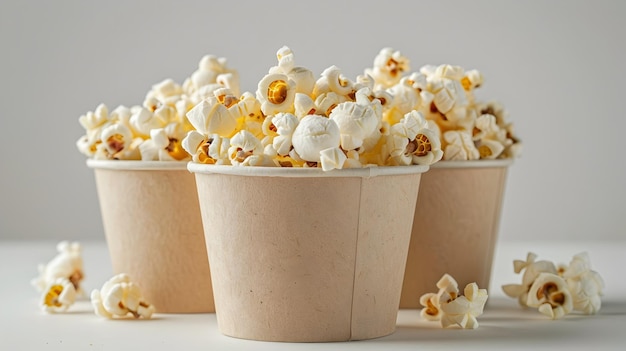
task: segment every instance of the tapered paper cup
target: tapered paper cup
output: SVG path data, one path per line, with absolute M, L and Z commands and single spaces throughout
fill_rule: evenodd
M 503 200 L 508 167 L 512 164 L 512 159 L 500 160 L 454 161 L 441 161 L 431 166 L 431 170 L 423 175 L 416 207 L 400 305 L 401 308 L 422 308 L 418 300 L 425 293 L 438 291 L 436 284 L 443 274 L 447 273 L 454 277 L 462 290 L 468 283 L 476 282 L 480 288 L 489 288 L 494 252 L 498 235 L 501 209 Z
M 246 339 L 295 342 L 327 342 L 376 338 L 393 333 L 395 328 L 405 264 L 420 177 L 428 166 L 388 167 L 335 170 L 323 173 L 322 169 L 243 167 L 190 164 L 188 169 L 195 173 L 210 262 L 219 330 L 225 335 Z
M 140 161 L 106 161 L 88 160 L 87 165 L 94 169 L 103 225 L 114 273 L 127 273 L 140 287 L 145 298 L 154 305 L 158 313 L 181 313 L 214 312 L 210 273 L 194 176 L 186 170 L 186 162 Z

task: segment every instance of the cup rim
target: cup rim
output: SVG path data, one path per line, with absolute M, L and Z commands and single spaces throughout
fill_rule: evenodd
M 486 168 L 507 167 L 513 164 L 514 160 L 511 158 L 504 159 L 492 159 L 494 160 L 486 159 L 472 160 L 454 161 L 450 161 L 442 160 L 430 166 L 435 169 L 465 168 Z
M 187 161 L 153 161 L 131 160 L 103 160 L 87 159 L 86 163 L 89 168 L 96 169 L 123 170 L 159 170 L 157 171 L 166 170 L 187 170 Z
M 420 174 L 429 171 L 429 166 L 422 165 L 400 166 L 384 166 L 355 168 L 337 169 L 329 171 L 324 171 L 320 168 L 282 167 L 239 166 L 225 165 L 203 164 L 193 162 L 189 162 L 186 167 L 191 173 L 206 174 L 219 174 L 228 175 L 278 177 L 301 178 L 342 177 L 352 177 L 369 178 L 378 176 L 393 175 Z

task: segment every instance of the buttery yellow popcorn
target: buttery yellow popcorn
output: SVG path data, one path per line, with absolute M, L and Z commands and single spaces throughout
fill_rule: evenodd
M 286 112 L 290 113 L 294 112 L 293 102 L 294 102 L 296 91 L 296 82 L 284 74 L 270 73 L 265 76 L 258 84 L 256 95 L 257 99 L 261 102 L 261 110 L 266 116 L 282 112 Z
M 154 306 L 147 302 L 142 296 L 139 286 L 130 280 L 129 276 L 123 273 L 115 276 L 105 282 L 100 290 L 94 289 L 91 293 L 91 302 L 95 312 L 99 316 L 111 319 L 114 318 L 123 318 L 129 316 L 136 318 L 142 318 L 149 319 L 155 311 Z
M 374 67 L 371 69 L 366 69 L 365 73 L 373 77 L 382 88 L 388 88 L 398 83 L 404 73 L 410 69 L 410 60 L 398 51 L 388 47 L 380 50 L 380 51 L 374 60 Z
M 436 284 L 439 289 L 439 293 L 426 293 L 420 297 L 420 304 L 425 307 L 420 312 L 422 317 L 430 321 L 440 321 L 442 327 L 448 327 L 452 325 L 457 325 L 462 328 L 467 329 L 476 329 L 479 325 L 477 319 L 478 316 L 482 315 L 488 296 L 486 289 L 479 289 L 476 283 L 471 283 L 466 285 L 463 296 L 459 294 L 458 285 L 455 279 L 448 274 L 444 274 L 440 280 Z
M 396 164 L 400 165 L 421 164 L 428 165 L 438 161 L 442 158 L 443 152 L 441 149 L 440 141 L 438 137 L 420 112 L 414 111 L 407 113 L 401 121 L 390 128 L 390 133 L 388 137 L 390 148 L 390 154 Z

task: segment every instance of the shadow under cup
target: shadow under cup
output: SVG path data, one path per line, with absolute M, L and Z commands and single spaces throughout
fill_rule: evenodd
M 155 306 L 157 313 L 184 313 L 215 312 L 210 275 L 194 175 L 188 172 L 186 162 L 103 160 L 88 160 L 87 165 L 94 170 L 103 225 L 114 274 L 125 273 L 139 285 L 146 300 Z
M 421 174 L 429 168 L 425 166 L 388 167 L 336 170 L 325 172 L 319 169 L 248 167 L 205 165 L 190 163 L 189 170 L 195 173 L 211 269 L 218 326 L 221 333 L 233 337 L 257 340 L 299 342 L 322 342 L 370 339 L 390 334 L 395 331 L 403 275 Z
M 437 292 L 436 284 L 445 273 L 449 274 L 458 282 L 460 291 L 469 283 L 476 282 L 480 288 L 489 288 L 493 259 L 498 236 L 501 211 L 508 168 L 514 162 L 510 159 L 497 160 L 455 161 L 441 161 L 431 166 L 431 170 L 423 175 L 417 201 L 411 238 L 405 272 L 400 308 L 422 308 L 419 299 L 424 293 Z

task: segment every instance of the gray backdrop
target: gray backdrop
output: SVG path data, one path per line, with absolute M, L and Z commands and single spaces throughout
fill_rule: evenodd
M 448 63 L 482 71 L 486 82 L 478 92 L 479 99 L 499 99 L 507 108 L 525 147 L 523 155 L 510 169 L 501 222 L 501 239 L 623 239 L 626 231 L 624 145 L 625 120 L 626 44 L 626 1 L 355 1 L 260 2 L 204 1 L 40 1 L 0 1 L 0 138 L 0 239 L 104 239 L 92 170 L 85 167 L 85 157 L 76 150 L 75 142 L 83 133 L 77 117 L 103 102 L 110 106 L 140 104 L 151 85 L 169 77 L 180 83 L 196 69 L 199 59 L 206 54 L 222 55 L 240 73 L 243 90 L 254 91 L 257 82 L 276 61 L 275 51 L 286 44 L 295 52 L 297 64 L 311 69 L 317 74 L 334 63 L 351 79 L 371 65 L 380 48 L 389 46 L 407 55 L 416 71 L 421 65 Z

